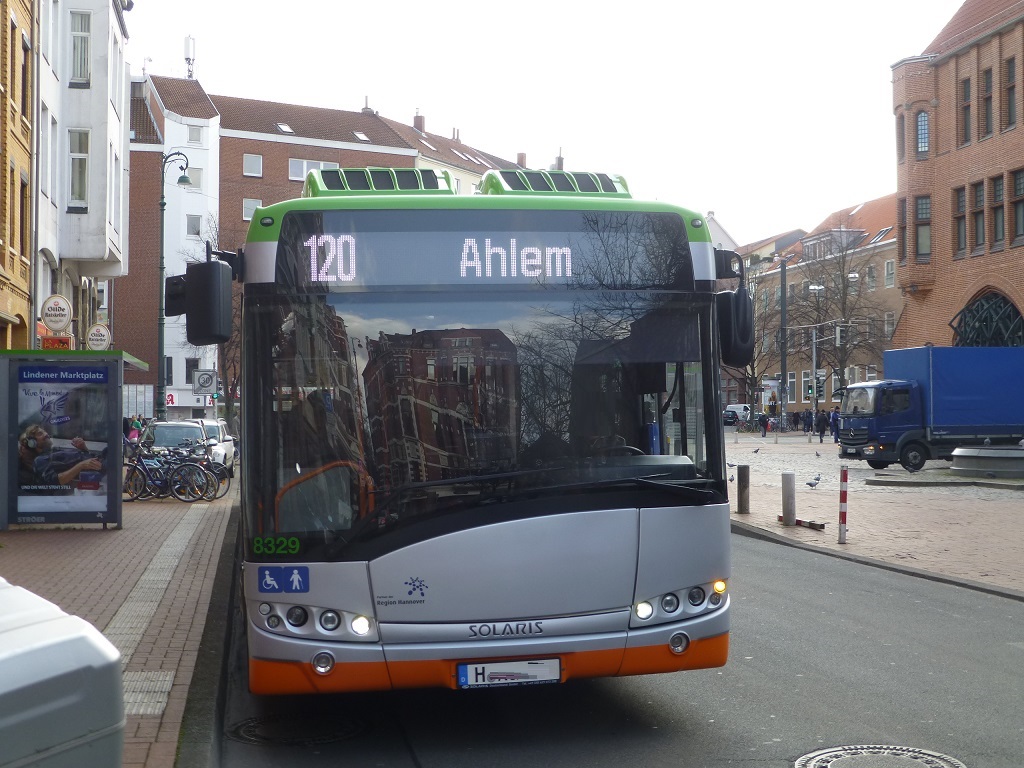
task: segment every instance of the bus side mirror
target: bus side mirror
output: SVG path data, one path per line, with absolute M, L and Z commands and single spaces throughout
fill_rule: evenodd
M 196 346 L 224 343 L 232 336 L 232 269 L 224 261 L 214 260 L 187 264 L 185 276 L 168 277 L 165 281 L 166 314 L 170 316 L 186 314 L 186 334 L 188 342 Z
M 742 259 L 733 253 L 716 251 L 716 256 L 722 253 L 735 257 L 730 260 L 735 264 L 735 273 L 739 278 L 739 284 L 736 291 L 725 291 L 717 293 L 715 298 L 720 341 L 722 363 L 728 366 L 740 368 L 748 366 L 753 358 L 754 346 L 754 326 L 753 303 L 746 287 L 745 274 Z

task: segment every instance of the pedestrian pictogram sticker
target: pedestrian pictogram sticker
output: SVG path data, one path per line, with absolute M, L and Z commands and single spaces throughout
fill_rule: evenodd
M 258 588 L 260 593 L 304 593 L 309 592 L 309 566 L 259 566 L 259 584 Z

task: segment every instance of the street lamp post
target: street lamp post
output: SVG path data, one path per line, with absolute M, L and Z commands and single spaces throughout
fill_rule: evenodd
M 157 420 L 165 420 L 167 414 L 166 391 L 165 326 L 165 216 L 166 201 L 164 191 L 167 166 L 179 160 L 183 163 L 179 167 L 182 173 L 177 182 L 180 185 L 190 185 L 191 181 L 186 173 L 189 163 L 187 156 L 181 151 L 161 154 L 161 191 L 159 204 L 160 212 L 160 225 L 158 307 L 158 378 L 155 393 L 155 415 Z

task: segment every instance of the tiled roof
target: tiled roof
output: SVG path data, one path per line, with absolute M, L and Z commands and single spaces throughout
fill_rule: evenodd
M 737 248 L 737 254 L 743 256 L 755 252 L 765 247 L 779 242 L 786 241 L 786 247 L 807 234 L 805 230 L 790 230 Z
M 403 139 L 374 112 L 355 112 L 263 101 L 228 96 L 212 95 L 211 99 L 221 115 L 221 129 L 280 135 L 293 135 L 304 138 L 404 148 L 415 148 Z M 286 124 L 294 133 L 288 134 L 278 128 L 278 124 Z M 357 136 L 356 131 L 368 137 L 366 143 Z
M 979 39 L 996 31 L 1006 25 L 1024 18 L 1024 0 L 966 0 L 929 46 L 923 51 L 921 55 L 943 56 L 970 45 Z
M 182 116 L 199 119 L 211 119 L 217 116 L 218 112 L 199 82 L 193 79 L 183 79 L 155 76 L 151 76 L 151 80 L 165 108 L 169 111 Z
M 885 235 L 883 240 L 893 239 L 896 235 L 892 230 L 896 222 L 896 193 L 893 194 L 834 212 L 808 234 L 805 241 L 835 229 L 859 230 L 865 232 L 865 239 L 858 245 L 864 245 L 886 228 L 890 228 L 890 232 Z
M 130 102 L 130 128 L 132 132 L 131 143 L 148 144 L 161 144 L 161 138 L 148 108 L 146 100 L 141 97 L 131 97 Z
M 452 165 L 482 175 L 489 169 L 506 169 L 519 167 L 514 163 L 466 145 L 457 139 L 449 139 L 439 135 L 419 131 L 415 128 L 387 118 L 381 119 L 404 139 L 406 143 L 420 151 L 423 156 L 434 161 Z

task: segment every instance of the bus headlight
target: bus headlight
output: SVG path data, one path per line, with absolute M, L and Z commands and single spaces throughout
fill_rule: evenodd
M 678 610 L 680 603 L 679 598 L 673 593 L 668 593 L 662 597 L 661 602 L 662 610 L 670 614 Z
M 722 594 L 726 591 L 727 585 L 724 580 L 718 580 L 713 583 L 713 589 L 715 593 Z
M 635 609 L 636 614 L 639 619 L 645 620 L 651 617 L 654 612 L 653 606 L 648 601 L 643 601 L 636 604 Z
M 306 609 L 300 606 L 291 606 L 286 613 L 286 619 L 289 624 L 295 627 L 301 627 L 306 623 L 308 616 Z
M 325 610 L 321 615 L 319 621 L 322 628 L 327 631 L 334 631 L 341 625 L 341 619 L 338 613 L 332 610 Z
M 352 619 L 350 627 L 353 633 L 360 636 L 364 636 L 368 634 L 370 630 L 370 621 L 367 617 L 359 615 Z
M 689 590 L 687 598 L 689 603 L 693 606 L 700 606 L 705 600 L 706 596 L 704 590 L 700 587 L 694 587 Z

